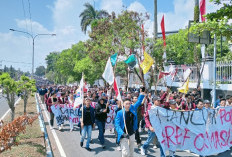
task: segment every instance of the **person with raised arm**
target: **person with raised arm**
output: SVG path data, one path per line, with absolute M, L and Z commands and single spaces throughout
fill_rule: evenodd
M 120 141 L 122 152 L 122 157 L 133 157 L 134 155 L 134 148 L 135 136 L 135 132 L 137 129 L 137 110 L 138 108 L 141 104 L 145 96 L 145 92 L 144 94 L 145 88 L 143 87 L 141 88 L 140 89 L 140 95 L 138 98 L 137 102 L 132 105 L 131 100 L 126 98 L 125 99 L 124 101 L 122 110 L 118 111 L 115 120 L 115 128 L 117 132 L 117 140 L 118 144 Z

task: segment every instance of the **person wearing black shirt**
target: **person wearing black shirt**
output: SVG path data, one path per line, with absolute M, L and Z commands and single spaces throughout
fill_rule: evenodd
M 84 140 L 87 133 L 87 137 L 86 148 L 88 151 L 91 151 L 90 147 L 89 147 L 91 139 L 92 131 L 95 127 L 95 118 L 93 106 L 92 108 L 90 104 L 91 102 L 89 98 L 86 98 L 85 100 L 85 104 L 83 112 L 83 120 L 81 122 L 81 126 L 82 130 L 81 135 L 81 140 L 80 145 L 82 148 Z
M 96 103 L 95 109 L 95 113 L 96 123 L 98 127 L 99 131 L 99 133 L 98 138 L 101 144 L 103 149 L 105 148 L 104 141 L 105 125 L 105 124 L 107 117 L 107 113 L 109 113 L 109 109 L 108 104 L 109 106 L 108 102 L 107 105 L 104 103 L 105 99 L 101 98 L 98 103 L 97 105 Z

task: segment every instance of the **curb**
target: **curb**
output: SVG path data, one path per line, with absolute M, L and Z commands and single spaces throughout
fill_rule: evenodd
M 53 153 L 51 147 L 50 141 L 48 136 L 46 127 L 44 123 L 44 119 L 43 115 L 41 111 L 40 105 L 39 104 L 38 95 L 36 92 L 35 96 L 37 107 L 37 111 L 39 114 L 39 119 L 41 131 L 44 133 L 44 140 L 46 144 L 46 151 L 47 157 L 53 157 Z

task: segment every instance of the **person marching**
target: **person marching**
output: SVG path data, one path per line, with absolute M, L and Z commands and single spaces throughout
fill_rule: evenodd
M 64 105 L 68 104 L 68 100 L 66 96 L 66 93 L 64 92 L 62 92 L 60 97 L 58 97 L 58 100 L 59 104 L 66 104 Z M 60 123 L 59 130 L 62 130 L 63 129 L 64 119 L 63 122 L 61 124 Z
M 81 133 L 81 137 L 80 146 L 83 147 L 83 143 L 86 135 L 87 133 L 87 137 L 86 148 L 88 151 L 91 151 L 91 148 L 89 147 L 91 139 L 92 131 L 95 127 L 95 120 L 94 109 L 90 104 L 91 102 L 89 98 L 86 98 L 85 101 L 85 105 L 83 109 L 83 118 L 81 124 L 82 131 Z
M 137 101 L 135 104 L 131 105 L 131 100 L 126 98 L 124 101 L 124 107 L 122 110 L 118 111 L 115 121 L 115 128 L 117 132 L 118 136 L 117 140 L 118 144 L 120 141 L 121 145 L 122 153 L 122 157 L 129 157 L 127 156 L 133 157 L 134 155 L 134 148 L 135 136 L 135 132 L 137 129 L 137 109 L 141 104 L 143 100 L 145 95 L 144 90 L 145 92 L 145 88 L 143 87 L 141 88 L 140 89 L 140 96 L 139 96 Z
M 98 103 L 97 105 L 96 103 L 95 109 L 95 113 L 96 123 L 98 127 L 99 131 L 99 133 L 98 138 L 101 144 L 103 149 L 105 149 L 105 144 L 104 146 L 105 141 L 104 141 L 105 125 L 107 117 L 107 113 L 109 113 L 109 106 L 108 108 L 109 103 L 108 101 L 106 105 L 105 103 L 105 99 L 101 98 Z
M 155 131 L 150 122 L 150 120 L 148 112 L 152 107 L 156 107 L 160 106 L 161 102 L 161 98 L 157 96 L 154 96 L 153 99 L 154 104 L 153 105 L 150 103 L 148 104 L 148 108 L 145 116 L 145 120 L 146 126 L 148 129 L 148 137 L 146 141 L 141 148 L 141 155 L 145 155 L 146 153 L 147 148 L 148 148 L 150 143 L 154 140 L 155 136 L 156 136 Z M 165 157 L 165 155 L 161 146 L 160 147 L 160 152 L 161 156 L 160 154 L 161 157 Z
M 51 106 L 57 104 L 58 104 L 58 100 L 55 92 L 53 92 L 51 93 L 51 97 L 49 97 L 47 101 L 48 109 L 48 110 L 50 114 L 50 121 L 51 129 L 53 129 L 54 121 L 54 114 L 51 109 Z
M 74 98 L 74 95 L 71 91 L 68 97 L 68 104 L 70 104 L 73 108 L 75 100 Z M 72 118 L 70 121 L 69 119 L 70 127 L 70 132 L 74 131 L 73 130 L 73 123 Z

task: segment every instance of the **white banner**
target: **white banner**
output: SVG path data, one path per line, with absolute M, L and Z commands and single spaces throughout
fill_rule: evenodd
M 117 108 L 117 105 L 113 105 L 109 106 L 109 108 L 110 112 L 107 114 L 107 118 L 105 127 L 106 129 L 110 129 L 114 128 L 114 121 L 116 114 L 115 112 Z
M 186 112 L 179 111 L 169 110 L 159 107 L 152 107 L 149 114 L 150 121 L 154 129 L 160 143 L 164 151 L 169 150 L 175 151 L 176 150 L 189 150 L 197 154 L 202 155 L 210 155 L 220 153 L 230 149 L 232 145 L 232 107 L 227 107 L 216 109 L 207 109 L 192 111 L 184 111 Z
M 73 107 L 74 106 L 70 104 L 64 105 L 66 104 L 61 104 L 59 105 L 55 105 L 51 106 L 51 109 L 54 114 L 56 120 L 58 125 L 64 123 L 64 120 L 71 122 L 75 124 L 78 124 L 79 122 L 79 118 L 78 113 L 79 109 L 78 108 L 74 110 Z

